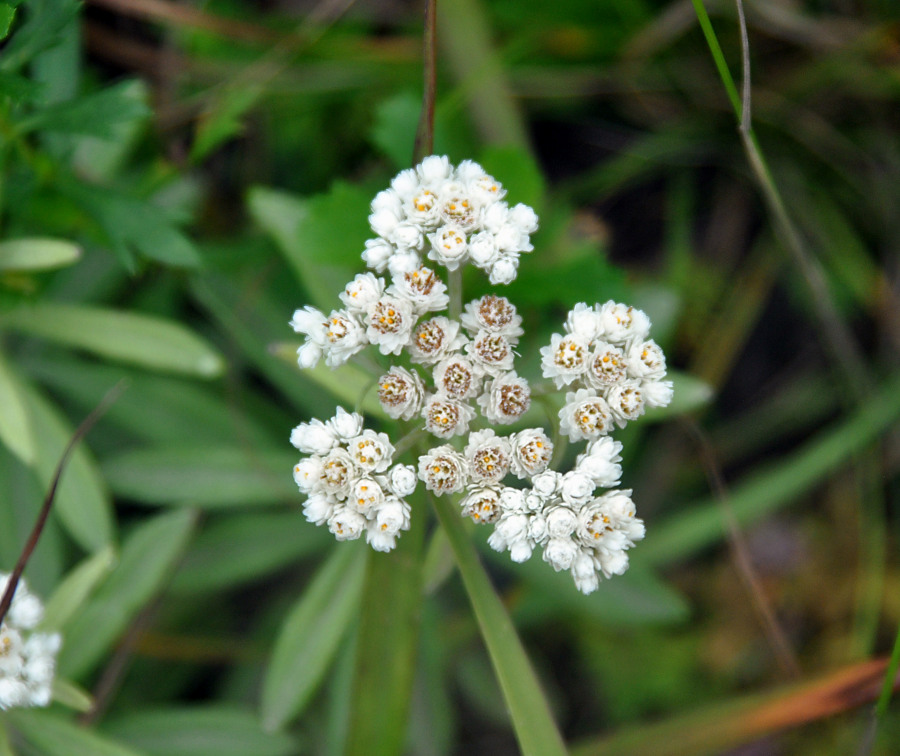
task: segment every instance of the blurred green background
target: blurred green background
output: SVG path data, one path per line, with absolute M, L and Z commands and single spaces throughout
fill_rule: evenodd
M 298 371 L 288 321 L 297 306 L 336 307 L 338 289 L 360 270 L 369 199 L 410 161 L 422 94 L 421 5 L 403 0 L 215 0 L 197 4 L 158 0 L 6 0 L 0 8 L 0 436 L 0 570 L 14 565 L 67 439 L 80 421 L 123 376 L 129 387 L 75 455 L 26 578 L 37 594 L 58 597 L 55 618 L 66 633 L 59 669 L 85 730 L 66 706 L 0 716 L 0 754 L 189 756 L 365 753 L 351 738 L 361 706 L 381 692 L 355 688 L 364 551 L 304 522 L 290 470 L 297 456 L 286 440 L 293 425 L 358 399 L 359 374 Z M 436 153 L 478 160 L 542 220 L 518 279 L 506 292 L 526 318 L 520 372 L 537 376 L 540 349 L 576 301 L 624 300 L 648 311 L 677 382 L 675 405 L 616 435 L 626 446 L 624 478 L 649 529 L 627 572 L 587 598 L 538 560 L 516 566 L 472 537 L 531 657 L 564 738 L 578 754 L 766 754 L 897 753 L 900 720 L 894 703 L 872 737 L 869 714 L 884 672 L 861 664 L 890 654 L 900 617 L 898 466 L 900 295 L 900 22 L 893 2 L 747 2 L 754 129 L 796 237 L 773 217 L 743 148 L 735 117 L 690 1 L 439 0 Z M 413 675 L 410 714 L 398 725 L 404 753 L 426 756 L 518 753 L 517 742 L 478 627 L 442 536 L 423 501 L 413 515 L 425 522 L 419 630 L 395 637 Z M 733 3 L 712 2 L 707 8 L 732 75 L 740 82 L 740 36 Z M 486 282 L 472 275 L 466 297 L 482 294 Z

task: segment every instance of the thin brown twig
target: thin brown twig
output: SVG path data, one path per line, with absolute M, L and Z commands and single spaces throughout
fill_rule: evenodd
M 701 460 L 710 486 L 719 504 L 726 527 L 732 559 L 758 614 L 765 633 L 778 663 L 784 673 L 792 679 L 800 679 L 801 671 L 795 655 L 769 601 L 766 597 L 751 558 L 742 532 L 730 503 L 730 497 L 714 452 L 705 434 L 693 419 L 684 419 L 684 425 L 697 442 Z
M 423 105 L 415 139 L 413 155 L 413 163 L 418 164 L 424 158 L 432 154 L 434 149 L 434 127 L 436 92 L 436 36 L 437 0 L 425 0 L 423 46 L 423 74 L 424 80 Z
M 9 578 L 0 603 L 0 624 L 2 624 L 11 604 L 19 582 L 26 566 L 39 540 L 51 510 L 61 478 L 69 457 L 77 444 L 91 429 L 100 418 L 118 398 L 128 385 L 124 378 L 111 388 L 91 413 L 79 425 L 65 448 L 57 466 L 34 527 Z

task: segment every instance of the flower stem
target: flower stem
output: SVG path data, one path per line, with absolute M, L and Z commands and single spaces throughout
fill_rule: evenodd
M 434 125 L 436 90 L 436 10 L 437 0 L 425 0 L 424 17 L 423 52 L 424 85 L 422 110 L 415 139 L 413 157 L 413 164 L 417 164 L 434 152 Z
M 461 267 L 448 272 L 449 316 L 451 320 L 459 320 L 462 310 L 462 272 Z

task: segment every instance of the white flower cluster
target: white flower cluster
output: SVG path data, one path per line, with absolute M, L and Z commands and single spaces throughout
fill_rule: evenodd
M 488 272 L 493 283 L 508 283 L 515 277 L 521 251 L 531 251 L 529 236 L 537 227 L 537 216 L 526 206 L 507 207 L 501 185 L 470 160 L 454 168 L 445 157 L 429 157 L 414 169 L 401 172 L 373 201 L 370 222 L 378 238 L 369 241 L 362 258 L 379 273 L 390 272 L 391 283 L 372 273 L 358 274 L 340 295 L 344 307 L 327 315 L 311 307 L 296 311 L 290 325 L 306 339 L 297 352 L 300 367 L 314 367 L 320 359 L 335 368 L 369 345 L 398 358 L 378 380 L 378 399 L 388 417 L 405 421 L 420 420 L 440 443 L 418 457 L 418 467 L 392 464 L 395 450 L 386 434 L 364 429 L 361 416 L 338 409 L 334 418 L 296 426 L 290 441 L 307 456 L 293 469 L 297 485 L 308 497 L 303 509 L 308 521 L 327 526 L 339 540 L 365 538 L 376 550 L 392 550 L 401 531 L 409 529 L 410 507 L 406 500 L 420 479 L 434 495 L 459 495 L 463 515 L 494 527 L 488 544 L 521 563 L 538 548 L 555 571 L 568 570 L 583 593 L 595 591 L 601 579 L 627 570 L 629 549 L 645 535 L 628 490 L 612 490 L 621 477 L 620 444 L 606 434 L 652 407 L 668 405 L 672 392 L 662 351 L 649 337 L 650 321 L 642 311 L 610 301 L 602 305 L 577 304 L 567 317 L 564 334 L 555 334 L 542 350 L 542 374 L 567 394 L 558 429 L 572 441 L 589 441 L 572 470 L 562 473 L 551 470 L 554 445 L 543 428 L 528 428 L 502 436 L 494 429 L 517 423 L 531 406 L 530 384 L 515 371 L 515 350 L 523 333 L 522 318 L 508 298 L 490 294 L 468 303 L 457 321 L 447 314 L 451 296 L 437 272 L 422 264 L 426 258 L 453 271 L 468 262 Z
M 0 710 L 18 707 L 47 706 L 50 702 L 57 654 L 61 644 L 60 634 L 37 633 L 32 632 L 43 616 L 43 607 L 40 601 L 28 591 L 24 580 L 20 580 L 9 610 L 0 627 Z M 8 574 L 0 573 L 0 596 L 4 592 L 9 578 Z
M 386 434 L 364 429 L 362 416 L 338 408 L 335 416 L 326 422 L 316 420 L 298 425 L 291 433 L 291 443 L 302 452 L 311 456 L 303 458 L 294 468 L 294 479 L 301 491 L 308 496 L 303 511 L 308 521 L 320 525 L 325 524 L 338 540 L 355 540 L 365 532 L 367 542 L 377 551 L 388 551 L 392 549 L 400 532 L 409 528 L 410 506 L 404 499 L 415 490 L 417 483 L 416 471 L 410 466 L 399 464 L 391 467 L 394 449 Z
M 425 256 L 452 271 L 468 261 L 487 272 L 493 284 L 507 284 L 516 278 L 520 253 L 532 251 L 530 236 L 537 228 L 537 216 L 530 207 L 519 203 L 511 208 L 503 200 L 505 189 L 476 162 L 467 160 L 454 167 L 445 156 L 430 156 L 413 169 L 404 170 L 392 180 L 390 188 L 378 193 L 371 205 L 370 225 L 377 237 L 366 242 L 363 258 L 367 265 L 381 273 L 387 268 L 395 278 L 420 267 Z
M 661 349 L 649 336 L 650 320 L 643 311 L 622 304 L 609 301 L 602 305 L 577 304 L 567 317 L 564 335 L 552 334 L 550 345 L 541 348 L 543 376 L 553 380 L 557 388 L 572 386 L 577 390 L 567 392 L 565 405 L 559 413 L 561 431 L 572 441 L 598 438 L 642 415 L 647 407 L 660 407 L 668 405 L 672 397 L 672 382 L 663 380 L 666 374 L 665 357 Z

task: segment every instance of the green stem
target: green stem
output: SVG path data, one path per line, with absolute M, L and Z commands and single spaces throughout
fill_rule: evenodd
M 459 320 L 462 312 L 462 267 L 452 271 L 448 271 L 448 283 L 449 305 L 448 312 L 451 320 Z
M 886 712 L 891 699 L 895 680 L 900 666 L 900 625 L 899 625 L 892 652 L 879 697 L 876 706 L 875 713 L 876 719 L 881 719 Z

